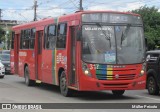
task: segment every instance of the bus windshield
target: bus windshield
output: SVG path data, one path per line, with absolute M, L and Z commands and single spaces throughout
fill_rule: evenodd
M 89 25 L 83 25 L 82 28 L 82 39 L 83 37 L 82 57 L 84 61 L 93 63 L 110 64 L 127 64 L 140 63 L 142 62 L 144 58 L 145 50 L 143 38 L 143 30 L 142 26 L 127 24 L 119 25 L 119 26 L 115 24 L 111 26 L 111 25 L 88 24 Z

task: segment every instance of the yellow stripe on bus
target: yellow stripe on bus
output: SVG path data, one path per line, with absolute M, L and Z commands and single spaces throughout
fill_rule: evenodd
M 57 56 L 56 58 L 57 54 L 57 51 L 55 47 L 55 83 L 57 86 L 59 82 L 57 70 L 57 67 L 56 64 L 57 66 L 56 61 Z M 59 17 L 57 17 L 57 22 L 56 20 L 57 23 L 57 27 L 59 22 Z
M 113 68 L 107 68 L 107 80 L 112 80 L 113 78 Z
M 55 84 L 58 85 L 58 79 L 56 66 L 56 54 L 57 50 L 55 48 L 55 68 L 54 66 L 55 72 Z

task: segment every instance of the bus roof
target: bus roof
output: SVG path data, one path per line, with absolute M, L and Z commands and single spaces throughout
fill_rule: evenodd
M 141 15 L 129 12 L 125 12 L 111 11 L 78 11 L 72 14 L 69 14 L 65 15 L 55 18 L 45 18 L 38 21 L 35 21 L 19 25 L 15 26 L 12 27 L 12 30 L 16 30 L 30 28 L 34 26 L 34 27 L 39 26 L 44 26 L 48 24 L 56 23 L 58 19 L 60 22 L 66 19 L 67 17 L 67 20 L 72 19 L 78 17 L 80 17 L 80 15 L 90 13 L 114 13 L 123 14 L 127 14 L 136 16 L 140 16 Z

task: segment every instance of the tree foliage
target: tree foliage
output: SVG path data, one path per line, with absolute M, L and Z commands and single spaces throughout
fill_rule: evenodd
M 160 46 L 160 42 L 159 44 L 160 40 L 160 12 L 157 11 L 159 10 L 155 7 L 154 6 L 152 7 L 142 6 L 144 7 L 141 7 L 138 9 L 131 11 L 134 13 L 140 14 L 142 17 L 144 23 L 144 27 L 145 37 L 147 38 L 148 44 L 148 48 L 150 49 L 154 49 L 156 45 Z
M 0 26 L 0 41 L 1 43 L 4 39 L 5 32 Z
M 10 30 L 9 29 L 7 34 L 5 30 L 3 30 L 0 26 L 0 45 L 3 41 L 3 45 L 4 43 L 8 45 L 6 47 L 4 44 L 3 49 L 10 49 L 11 43 L 11 39 L 12 31 Z

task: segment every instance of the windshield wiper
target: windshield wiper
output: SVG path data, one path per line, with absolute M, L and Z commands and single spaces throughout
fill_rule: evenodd
M 98 54 L 99 52 L 100 54 L 101 50 L 97 49 L 93 43 L 89 40 L 88 40 L 90 44 L 92 47 L 92 49 L 93 47 Z
M 122 47 L 122 42 L 125 40 L 130 29 L 131 24 L 127 24 L 127 26 L 124 32 L 122 32 L 121 39 L 121 45 Z
M 104 30 L 101 30 L 104 35 L 106 40 L 109 40 L 110 49 L 111 47 L 111 43 L 110 36 L 106 35 L 106 32 Z M 102 25 L 100 23 L 96 23 L 96 25 L 100 27 L 102 29 Z

